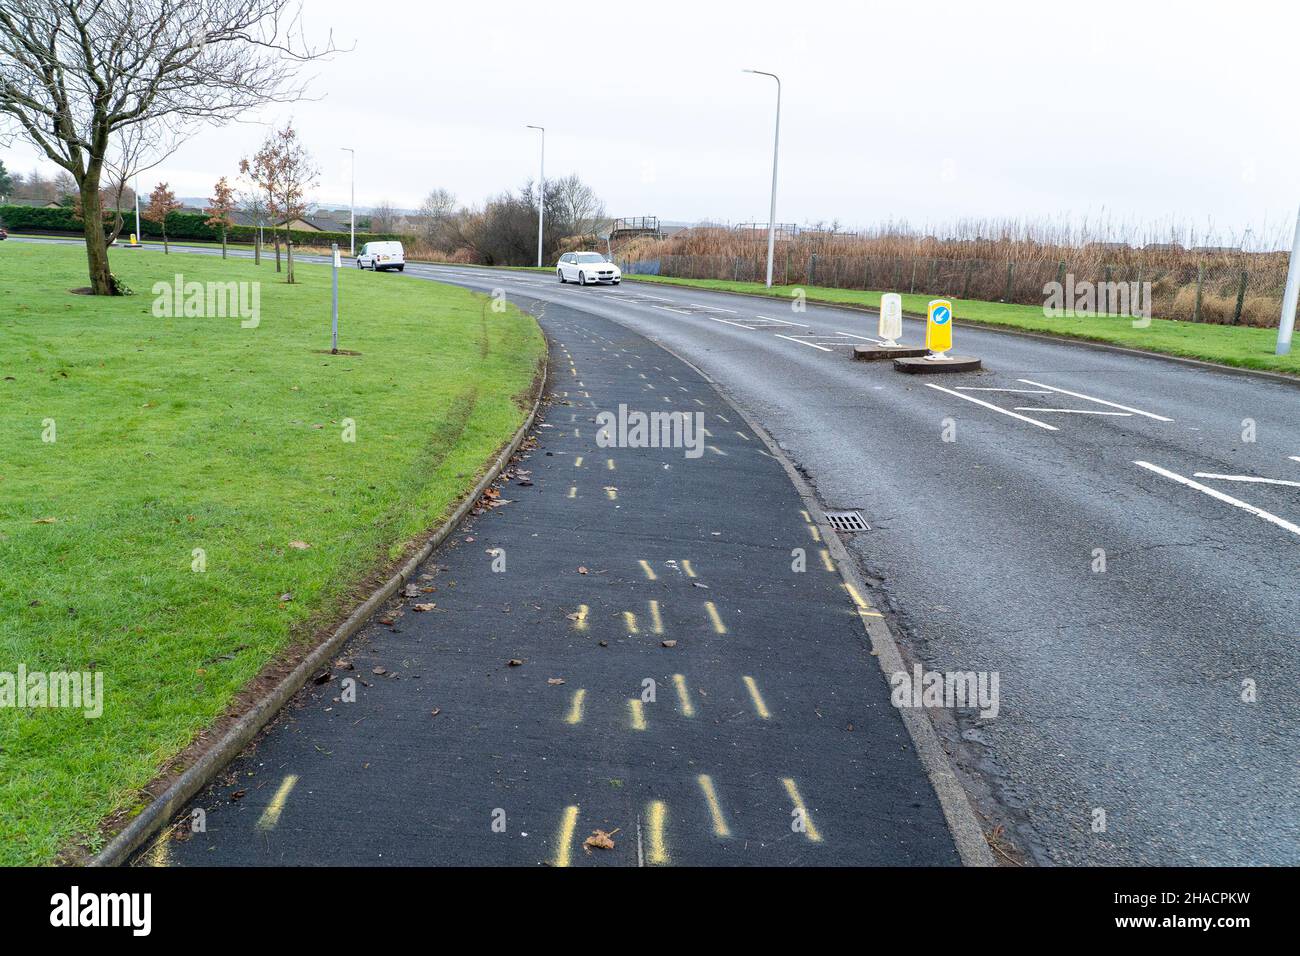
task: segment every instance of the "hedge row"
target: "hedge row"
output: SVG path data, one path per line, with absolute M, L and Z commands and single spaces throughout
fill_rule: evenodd
M 72 208 L 45 208 L 16 205 L 0 205 L 0 224 L 12 231 L 30 231 L 84 234 L 83 223 L 74 217 Z M 167 239 L 179 241 L 191 240 L 220 241 L 220 229 L 206 224 L 207 215 L 200 213 L 172 212 L 167 216 Z M 291 230 L 291 236 L 296 243 L 318 245 L 337 242 L 346 247 L 350 233 Z M 235 242 L 252 242 L 257 228 L 250 226 L 233 226 L 228 231 L 228 240 Z M 388 233 L 359 233 L 355 234 L 357 247 L 367 241 L 402 240 L 400 235 Z M 142 238 L 162 239 L 160 224 L 141 216 Z M 134 230 L 134 210 L 123 213 L 126 222 L 122 233 L 127 234 Z M 264 234 L 268 242 L 272 241 L 271 229 L 266 228 Z M 112 221 L 112 213 L 105 213 L 106 228 Z

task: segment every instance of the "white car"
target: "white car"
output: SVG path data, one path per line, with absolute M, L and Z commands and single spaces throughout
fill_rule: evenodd
M 356 263 L 359 269 L 369 268 L 373 271 L 383 271 L 393 269 L 404 272 L 404 249 L 401 242 L 395 241 L 376 241 L 365 243 L 357 254 Z
M 557 264 L 557 275 L 561 283 L 573 281 L 582 286 L 591 283 L 608 282 L 616 285 L 621 282 L 621 270 L 601 254 L 593 252 L 575 252 L 561 256 Z

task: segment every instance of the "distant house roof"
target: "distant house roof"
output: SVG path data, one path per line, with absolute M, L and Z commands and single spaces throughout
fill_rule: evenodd
M 55 200 L 11 198 L 6 200 L 6 204 L 11 205 L 39 208 L 62 208 L 62 204 Z

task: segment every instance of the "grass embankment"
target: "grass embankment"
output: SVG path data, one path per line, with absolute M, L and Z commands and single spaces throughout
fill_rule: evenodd
M 959 344 L 961 320 L 1106 343 L 1253 369 L 1300 374 L 1300 350 L 1283 357 L 1274 354 L 1278 330 L 1154 319 L 1147 328 L 1135 328 L 1131 318 L 1099 316 L 1056 318 L 1044 316 L 1042 307 L 953 299 L 957 327 L 955 338 Z M 793 285 L 775 286 L 769 290 L 760 283 L 624 274 L 628 280 L 655 282 L 789 299 L 801 288 L 810 302 L 878 308 L 882 292 Z M 923 315 L 932 296 L 903 294 L 904 311 Z
M 329 269 L 299 263 L 297 285 L 288 287 L 269 265 L 204 256 L 113 250 L 114 271 L 138 294 L 109 300 L 68 293 L 87 284 L 83 249 L 10 243 L 0 245 L 0 647 L 0 671 L 98 671 L 104 673 L 104 715 L 87 720 L 80 710 L 0 707 L 0 864 L 45 864 L 73 840 L 91 839 L 105 815 L 135 808 L 140 787 L 191 741 L 276 654 L 339 618 L 355 602 L 361 581 L 399 556 L 449 512 L 527 415 L 523 403 L 545 348 L 537 323 L 513 308 L 501 315 L 467 291 L 385 274 L 341 270 L 341 346 L 361 355 L 330 355 Z M 242 329 L 239 318 L 155 318 L 151 286 L 180 272 L 187 281 L 262 281 L 259 327 Z M 345 441 L 348 420 L 355 422 L 355 442 Z

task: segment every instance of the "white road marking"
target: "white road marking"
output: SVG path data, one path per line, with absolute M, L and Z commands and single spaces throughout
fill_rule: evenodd
M 1090 415 L 1124 417 L 1131 417 L 1131 413 L 1093 410 L 1088 410 L 1061 408 L 1031 407 L 1015 407 L 1019 411 L 1050 412 Z
M 738 310 L 724 308 L 696 303 L 688 303 L 689 307 L 703 309 L 709 311 L 723 312 L 732 314 L 736 314 Z
M 652 308 L 668 311 L 683 315 L 691 315 L 691 312 L 666 306 L 653 305 Z
M 835 334 L 872 342 L 879 344 L 884 340 L 876 338 L 863 336 L 840 331 L 836 331 Z
M 1074 397 L 1147 417 L 1156 420 L 1166 422 L 1173 421 L 1170 418 L 1094 397 L 1080 393 L 1055 387 L 1042 383 L 1026 379 L 1018 379 L 1020 382 Z
M 757 328 L 754 326 L 741 323 L 743 322 L 734 321 L 714 316 L 705 316 L 714 321 L 751 331 Z
M 793 325 L 806 328 L 811 327 L 806 324 L 785 320 L 775 318 L 756 314 L 754 318 L 787 325 Z
M 927 387 L 955 396 L 1006 415 L 1035 425 L 1046 430 L 1057 431 L 1057 427 L 1000 407 L 972 396 L 965 395 L 957 391 L 930 383 L 925 383 Z
M 833 349 L 805 341 L 778 333 L 773 333 L 776 337 L 781 338 L 826 352 L 833 352 Z
M 1262 477 L 1241 475 L 1232 475 L 1197 472 L 1193 476 L 1199 478 L 1277 485 L 1300 488 L 1300 482 Z
M 1050 392 L 1045 390 L 1022 389 L 1010 388 L 988 387 L 958 386 L 958 391 L 980 391 L 1043 395 L 1050 394 Z
M 1300 456 L 1296 456 L 1294 455 L 1292 456 L 1288 456 L 1290 460 L 1298 462 L 1300 462 Z
M 1241 500 L 1160 467 L 1144 461 L 1133 461 L 1138 466 L 1203 493 L 1218 500 L 1237 507 L 1295 534 L 1300 536 L 1300 527 L 1280 517 Z

